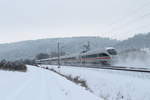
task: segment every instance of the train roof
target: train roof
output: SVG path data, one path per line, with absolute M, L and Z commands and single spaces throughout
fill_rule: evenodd
M 107 53 L 106 49 L 104 48 L 102 49 L 98 49 L 86 52 L 87 53 L 82 53 L 79 55 L 87 55 L 96 54 L 103 53 Z

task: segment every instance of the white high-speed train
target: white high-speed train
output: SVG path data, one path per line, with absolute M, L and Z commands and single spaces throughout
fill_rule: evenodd
M 116 60 L 117 54 L 117 50 L 116 52 L 115 48 L 111 47 L 107 47 L 109 48 L 99 49 L 94 51 L 90 51 L 85 53 L 76 54 L 64 56 L 50 58 L 46 59 L 37 60 L 35 61 L 39 64 L 55 64 L 68 65 L 83 64 L 94 64 L 109 65 L 113 64 Z

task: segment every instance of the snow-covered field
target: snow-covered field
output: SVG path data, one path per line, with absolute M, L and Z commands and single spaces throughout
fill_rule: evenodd
M 80 78 L 86 80 L 89 87 L 93 92 L 96 95 L 104 99 L 105 100 L 150 100 L 150 74 L 146 73 L 148 74 L 137 72 L 130 72 L 120 71 L 116 71 L 101 69 L 93 69 L 81 68 L 77 67 L 61 66 L 61 68 L 57 68 L 57 66 L 51 65 L 44 65 L 42 66 L 52 68 L 65 75 L 72 75 L 73 77 L 80 76 Z
M 101 100 L 100 98 L 94 95 L 82 87 L 77 85 L 70 81 L 55 73 L 41 68 L 37 68 L 32 66 L 28 66 L 28 70 L 26 73 L 20 72 L 2 71 L 0 71 L 0 80 L 1 78 L 0 85 L 0 100 Z

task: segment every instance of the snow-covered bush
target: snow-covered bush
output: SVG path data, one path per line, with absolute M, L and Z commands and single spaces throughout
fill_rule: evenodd
M 27 69 L 26 65 L 18 61 L 12 62 L 4 60 L 3 59 L 0 63 L 0 69 L 2 70 L 15 71 L 26 72 L 27 70 Z

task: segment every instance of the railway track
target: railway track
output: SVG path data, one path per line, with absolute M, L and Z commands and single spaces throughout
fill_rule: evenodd
M 150 73 L 150 69 L 146 68 L 138 68 L 132 67 L 128 67 L 114 66 L 110 66 L 108 67 L 99 67 L 102 69 L 108 69 L 115 70 L 128 71 L 137 72 L 141 72 Z
M 125 67 L 125 66 L 99 66 L 99 65 L 67 65 L 67 66 L 72 66 L 72 67 L 82 67 L 82 68 L 96 68 L 96 69 L 120 70 L 120 71 L 144 72 L 144 73 L 150 73 L 150 69 L 148 68 Z M 66 65 L 65 65 L 66 66 Z

